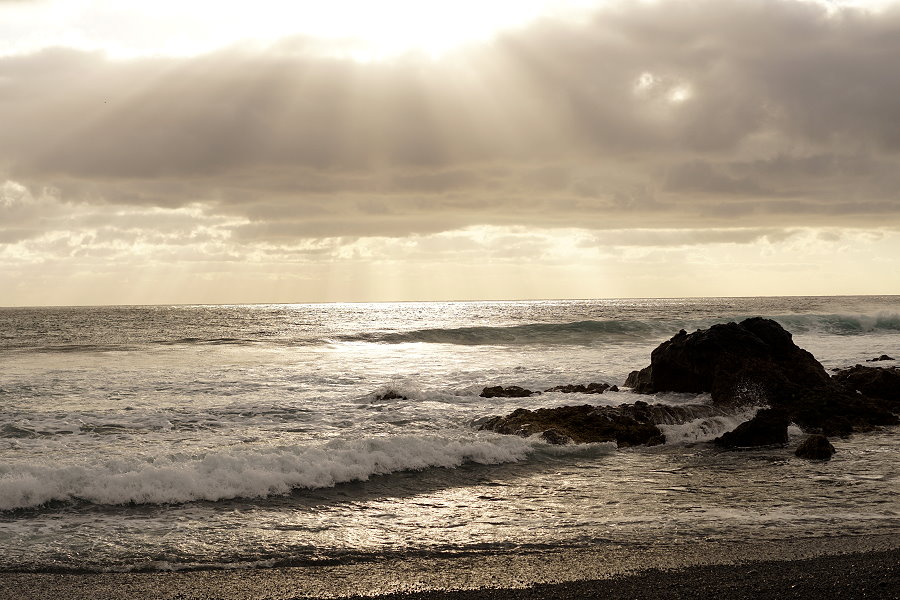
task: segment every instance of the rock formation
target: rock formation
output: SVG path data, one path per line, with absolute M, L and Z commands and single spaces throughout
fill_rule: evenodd
M 900 368 L 854 366 L 830 376 L 812 354 L 798 347 L 777 321 L 753 317 L 738 323 L 720 324 L 689 334 L 683 330 L 651 352 L 651 365 L 629 375 L 625 384 L 638 393 L 674 392 L 711 393 L 712 406 L 671 406 L 639 402 L 610 407 L 584 405 L 534 410 L 519 409 L 504 417 L 496 416 L 483 423 L 482 429 L 525 436 L 540 434 L 549 444 L 615 441 L 618 446 L 651 445 L 665 441 L 657 424 L 683 423 L 693 419 L 732 413 L 737 406 L 765 406 L 751 419 L 713 441 L 726 448 L 787 444 L 787 427 L 792 421 L 808 433 L 842 435 L 900 423 Z M 485 388 L 482 397 L 522 397 L 540 393 L 515 386 Z M 569 393 L 602 393 L 616 386 L 593 384 L 557 386 L 546 391 Z M 823 452 L 814 448 L 809 453 Z
M 849 391 L 858 392 L 868 397 L 881 399 L 886 402 L 886 405 L 895 409 L 900 409 L 900 367 L 868 367 L 860 365 L 856 365 L 848 369 L 839 370 L 832 378 Z
M 519 386 L 494 386 L 490 387 L 485 387 L 479 396 L 486 398 L 501 397 L 507 398 L 522 397 L 527 397 L 542 393 L 526 389 Z
M 834 447 L 826 437 L 820 434 L 813 434 L 808 437 L 798 447 L 795 451 L 795 455 L 802 458 L 817 460 L 830 460 L 833 455 L 836 451 Z
M 871 359 L 867 359 L 866 362 L 871 362 L 890 361 L 894 361 L 895 359 L 887 355 L 881 355 L 881 356 Z
M 750 405 L 770 406 L 781 410 L 804 430 L 832 435 L 843 435 L 884 425 L 894 425 L 900 421 L 884 400 L 865 393 L 859 394 L 840 383 L 840 377 L 832 378 L 811 354 L 795 345 L 790 334 L 773 320 L 752 317 L 739 323 L 720 324 L 688 335 L 684 330 L 652 351 L 650 366 L 630 374 L 625 384 L 638 393 L 652 393 L 664 391 L 710 393 L 714 404 L 731 406 Z
M 734 430 L 726 433 L 714 440 L 716 445 L 728 448 L 750 447 L 786 444 L 788 440 L 787 430 L 789 423 L 789 418 L 784 411 L 776 409 L 763 409 L 758 411 L 752 419 L 741 424 Z
M 604 383 L 590 383 L 586 385 L 579 384 L 575 385 L 571 384 L 567 385 L 555 386 L 544 391 L 546 392 L 576 393 L 593 394 L 601 394 L 608 390 L 613 391 L 618 391 L 617 386 L 612 386 L 608 383 L 602 382 Z M 615 387 L 615 390 L 611 389 Z
M 774 321 L 761 318 L 752 318 L 739 323 L 716 324 L 707 329 L 688 334 L 683 330 L 651 352 L 651 366 L 630 374 L 625 384 L 639 393 L 652 393 L 666 391 L 699 393 L 710 392 L 714 403 L 732 405 L 762 404 L 787 393 L 795 387 L 812 388 L 827 385 L 830 376 L 812 354 L 794 345 L 791 334 Z
M 660 430 L 651 420 L 651 414 L 646 403 L 639 402 L 632 405 L 622 405 L 618 407 L 608 407 L 585 405 L 538 409 L 534 411 L 519 408 L 507 416 L 493 417 L 482 424 L 481 429 L 504 434 L 513 434 L 525 437 L 539 433 L 548 443 L 566 443 L 570 441 L 577 443 L 606 442 L 614 441 L 620 447 L 640 445 L 653 445 L 663 443 L 665 438 Z

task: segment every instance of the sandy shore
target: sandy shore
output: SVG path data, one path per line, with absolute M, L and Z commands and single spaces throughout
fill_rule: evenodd
M 484 600 L 496 598 L 814 598 L 832 597 L 900 599 L 900 539 L 897 535 L 859 537 L 787 540 L 774 543 L 704 543 L 663 547 L 620 546 L 589 549 L 559 549 L 540 552 L 471 555 L 448 557 L 405 557 L 383 558 L 348 564 L 234 571 L 202 571 L 167 573 L 83 574 L 0 573 L 0 598 L 69 600 L 76 599 L 202 599 L 245 600 L 309 598 L 343 598 L 380 595 L 404 599 Z

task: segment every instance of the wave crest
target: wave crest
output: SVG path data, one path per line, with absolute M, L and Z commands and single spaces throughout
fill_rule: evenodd
M 197 456 L 170 456 L 159 460 L 145 456 L 126 459 L 115 459 L 66 465 L 55 462 L 9 464 L 0 466 L 0 511 L 37 507 L 55 501 L 83 501 L 102 505 L 182 503 L 201 500 L 214 501 L 236 498 L 258 498 L 286 494 L 297 488 L 316 489 L 347 482 L 365 480 L 372 476 L 435 467 L 454 468 L 466 463 L 493 464 L 521 461 L 534 451 L 535 442 L 511 436 L 481 433 L 455 436 L 415 436 L 377 437 L 347 441 L 336 440 L 317 446 L 276 447 L 250 450 L 234 449 Z

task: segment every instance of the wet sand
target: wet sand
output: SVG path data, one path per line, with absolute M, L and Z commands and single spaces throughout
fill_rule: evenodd
M 382 558 L 348 564 L 231 571 L 216 570 L 170 573 L 80 574 L 0 573 L 0 598 L 69 600 L 76 599 L 203 599 L 244 600 L 381 596 L 392 599 L 484 600 L 510 598 L 536 599 L 573 598 L 817 598 L 826 597 L 900 599 L 900 536 L 869 536 L 863 537 L 787 540 L 774 543 L 708 543 L 648 548 L 639 546 L 586 549 L 558 549 L 539 552 L 465 555 L 450 557 L 404 557 Z

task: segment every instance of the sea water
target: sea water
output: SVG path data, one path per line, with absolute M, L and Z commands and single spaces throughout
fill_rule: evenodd
M 900 297 L 720 298 L 502 302 L 36 308 L 0 308 L 0 570 L 105 571 L 259 567 L 353 560 L 388 554 L 438 554 L 529 551 L 562 546 L 675 546 L 699 541 L 900 534 L 900 471 L 898 429 L 889 429 L 833 440 L 838 452 L 830 463 L 796 459 L 788 447 L 726 453 L 708 442 L 753 415 L 752 409 L 664 425 L 666 445 L 618 450 L 613 443 L 553 447 L 539 440 L 478 431 L 481 420 L 517 409 L 591 403 L 613 405 L 641 400 L 680 405 L 709 404 L 708 396 L 688 394 L 637 396 L 626 388 L 601 395 L 551 393 L 512 399 L 479 397 L 484 386 L 517 385 L 540 391 L 557 385 L 601 382 L 622 385 L 629 371 L 647 366 L 651 350 L 674 334 L 757 315 L 776 319 L 828 369 L 850 366 L 885 353 L 900 359 Z M 801 440 L 799 428 L 791 427 L 792 446 Z

